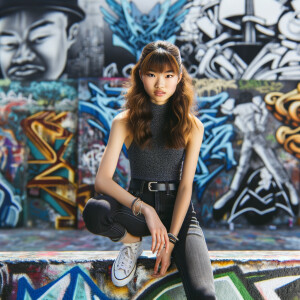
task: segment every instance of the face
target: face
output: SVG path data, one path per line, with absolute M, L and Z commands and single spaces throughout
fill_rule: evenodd
M 172 70 L 171 66 L 166 66 L 162 72 L 157 72 L 153 70 L 149 70 L 144 74 L 140 74 L 141 79 L 143 83 L 145 91 L 149 95 L 152 102 L 159 105 L 165 104 L 174 93 L 176 89 L 177 85 L 181 79 L 181 74 L 179 75 Z
M 67 35 L 66 29 L 68 24 L 68 20 L 67 15 L 61 12 L 41 10 L 23 10 L 0 18 L 0 63 L 3 76 L 14 80 L 54 80 L 58 78 L 64 70 L 67 59 L 67 52 L 69 48 L 74 42 L 74 38 Z

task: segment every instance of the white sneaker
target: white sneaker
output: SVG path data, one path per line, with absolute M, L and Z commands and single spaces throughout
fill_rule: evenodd
M 131 281 L 134 276 L 136 268 L 136 264 L 138 257 L 142 254 L 143 250 L 141 240 L 140 242 L 124 244 L 120 250 L 119 254 L 113 264 L 111 278 L 112 276 L 112 282 L 117 286 L 124 286 Z

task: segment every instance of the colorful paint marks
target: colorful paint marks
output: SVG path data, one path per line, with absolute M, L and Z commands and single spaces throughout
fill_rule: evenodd
M 6 253 L 1 254 L 0 283 L 0 294 L 3 299 L 11 300 L 40 299 L 129 299 L 185 299 L 185 294 L 179 274 L 173 263 L 164 277 L 156 279 L 151 276 L 155 261 L 149 250 L 138 261 L 137 269 L 134 280 L 126 286 L 119 288 L 114 286 L 111 281 L 110 274 L 113 257 L 103 252 L 57 252 L 41 252 L 37 255 L 31 252 L 21 252 L 13 254 L 8 258 Z M 234 252 L 221 251 L 223 252 L 210 252 L 214 274 L 217 298 L 221 300 L 244 299 L 252 300 L 261 299 L 269 300 L 284 299 L 297 299 L 300 284 L 299 265 L 299 252 L 289 253 L 280 251 L 271 253 L 262 251 L 256 255 L 248 251 Z
M 275 118 L 285 125 L 279 127 L 276 132 L 276 138 L 278 142 L 282 145 L 287 152 L 291 153 L 294 157 L 300 158 L 300 116 L 299 112 L 300 104 L 300 84 L 298 84 L 296 89 L 291 90 L 286 93 L 278 92 L 272 92 L 268 93 L 265 97 L 265 101 L 269 110 L 271 111 Z
M 127 78 L 111 79 L 104 78 L 46 82 L 16 82 L 4 81 L 0 82 L 1 140 L 1 176 L 0 227 L 22 226 L 59 229 L 84 227 L 81 213 L 87 200 L 94 195 L 94 184 L 96 173 L 107 143 L 113 118 L 123 109 Z M 195 103 L 195 114 L 204 125 L 205 131 L 194 180 L 193 202 L 200 221 L 205 226 L 216 226 L 235 223 L 240 225 L 285 224 L 296 221 L 299 203 L 299 154 L 298 131 L 299 83 L 295 81 L 257 81 L 209 79 L 195 79 L 194 84 L 197 96 Z M 123 146 L 113 179 L 126 189 L 130 180 L 130 169 L 125 146 Z
M 19 82 L 1 81 L 0 85 L 1 91 L 1 100 L 0 104 L 2 115 L 1 140 L 3 144 L 1 176 L 5 178 L 1 181 L 3 200 L 0 207 L 7 213 L 2 217 L 1 227 L 34 226 L 64 228 L 74 227 L 76 223 L 77 208 L 76 199 L 77 192 L 76 171 L 77 159 L 76 155 L 75 142 L 77 131 L 77 81 L 43 82 Z

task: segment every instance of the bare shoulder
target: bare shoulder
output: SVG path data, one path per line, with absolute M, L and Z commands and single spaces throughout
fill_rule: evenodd
M 133 139 L 131 131 L 128 125 L 128 114 L 129 110 L 126 110 L 120 113 L 114 118 L 112 126 L 112 131 L 116 132 L 119 138 L 122 138 L 125 144 L 126 148 L 130 148 L 129 147 Z
M 127 136 L 128 134 L 127 112 L 125 111 L 122 112 L 115 116 L 112 122 L 111 132 L 117 132 L 120 134 Z
M 124 110 L 126 111 L 123 111 L 118 114 L 114 117 L 113 122 L 115 122 L 116 120 L 117 123 L 122 122 L 126 123 L 128 114 L 128 110 Z
M 191 114 L 189 115 L 192 123 L 192 125 L 191 129 L 187 138 L 187 145 L 190 145 L 195 143 L 195 141 L 202 141 L 203 138 L 204 128 L 203 124 L 195 115 Z
M 194 115 L 190 115 L 192 122 L 192 127 L 191 131 L 192 135 L 200 135 L 198 134 L 202 135 L 204 131 L 204 127 L 202 122 L 195 116 Z
M 121 112 L 115 116 L 112 122 L 112 127 L 115 127 L 127 129 L 128 126 L 126 125 L 128 124 L 127 120 L 128 110 Z

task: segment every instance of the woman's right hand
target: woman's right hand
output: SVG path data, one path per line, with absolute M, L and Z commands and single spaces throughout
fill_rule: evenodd
M 157 250 L 159 254 L 165 246 L 166 253 L 168 253 L 169 249 L 169 240 L 166 228 L 161 221 L 157 213 L 153 207 L 147 204 L 143 203 L 143 207 L 142 212 L 143 213 L 148 227 L 152 237 L 152 243 L 151 250 L 154 254 Z

